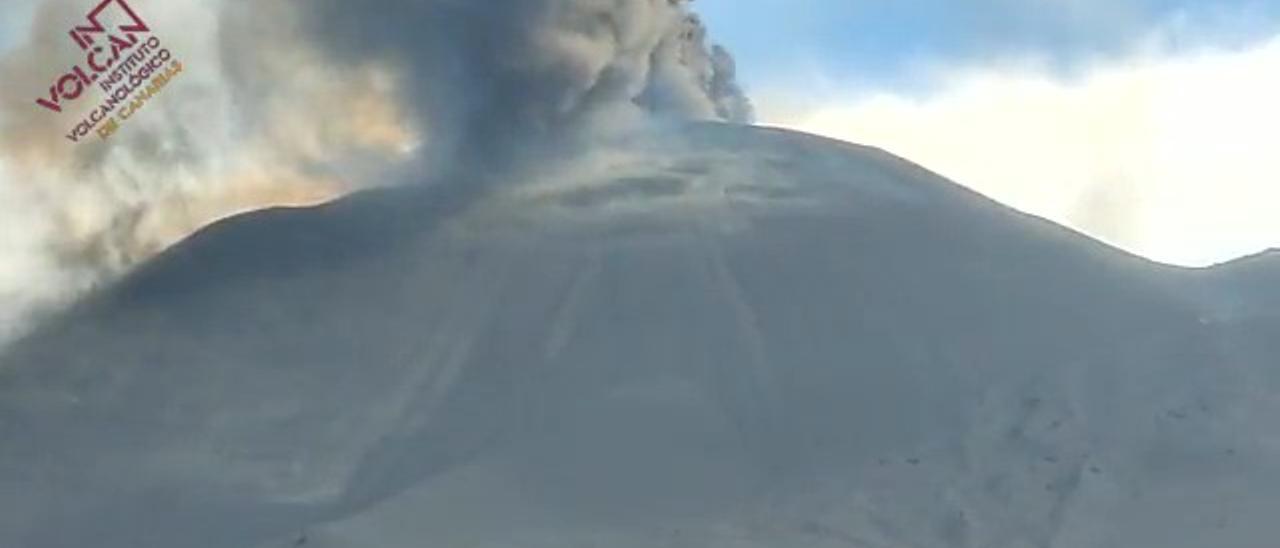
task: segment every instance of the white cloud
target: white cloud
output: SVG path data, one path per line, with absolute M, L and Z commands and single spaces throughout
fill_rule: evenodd
M 934 92 L 922 97 L 892 92 L 826 92 L 823 98 L 805 105 L 791 101 L 799 95 L 779 92 L 759 98 L 763 122 L 878 146 L 893 151 L 1014 207 L 1058 221 L 1129 250 L 1162 261 L 1188 265 L 1211 264 L 1280 245 L 1280 40 L 1280 36 L 1246 49 L 1209 51 L 1174 56 L 1145 54 L 1127 60 L 1096 63 L 1069 80 L 1031 66 L 978 66 L 940 72 Z

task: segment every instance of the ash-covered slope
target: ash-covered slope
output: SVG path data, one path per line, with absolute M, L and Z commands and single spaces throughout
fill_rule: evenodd
M 1013 212 L 884 152 L 773 130 L 706 124 L 602 154 L 580 169 L 483 184 L 463 180 L 362 194 L 315 209 L 265 211 L 209 227 L 19 344 L 0 365 L 0 544 L 33 548 L 551 546 L 1270 547 L 1280 531 L 1270 512 L 1280 503 L 1280 431 L 1275 427 L 1279 322 L 1222 303 L 1250 302 L 1279 285 L 1237 283 L 1221 270 L 1187 271 L 1147 263 L 1045 222 Z

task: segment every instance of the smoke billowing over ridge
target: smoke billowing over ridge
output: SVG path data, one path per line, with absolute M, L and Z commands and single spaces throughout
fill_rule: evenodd
M 638 117 L 751 122 L 752 107 L 735 81 L 733 60 L 723 48 L 707 48 L 706 28 L 682 0 L 497 0 L 482 2 L 450 0 L 387 0 L 373 5 L 335 0 L 321 0 L 307 3 L 310 34 L 340 62 L 358 62 L 373 58 L 388 60 L 405 69 L 412 106 L 426 128 L 436 152 L 456 157 L 487 159 L 536 142 L 581 137 L 627 125 Z
M 38 4 L 27 42 L 0 55 L 0 170 L 0 341 L 38 304 L 62 301 L 125 270 L 201 226 L 229 214 L 267 206 L 312 204 L 353 190 L 399 180 L 421 180 L 425 171 L 498 164 L 547 152 L 545 145 L 581 147 L 597 137 L 655 119 L 750 121 L 752 107 L 735 81 L 733 62 L 726 50 L 706 45 L 706 29 L 683 0 L 505 0 L 486 2 L 443 0 L 383 0 L 372 2 L 269 0 L 263 2 L 128 0 L 186 67 L 182 76 L 108 141 L 91 135 L 76 145 L 62 136 L 99 101 L 92 95 L 57 115 L 34 104 L 59 66 L 72 66 L 80 54 L 65 34 L 97 2 L 45 0 Z

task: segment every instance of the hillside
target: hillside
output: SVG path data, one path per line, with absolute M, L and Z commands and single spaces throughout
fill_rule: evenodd
M 367 192 L 316 208 L 272 210 L 236 217 L 207 228 L 45 326 L 0 361 L 0 545 L 43 548 L 545 546 L 801 547 L 1269 547 L 1280 531 L 1269 510 L 1280 504 L 1279 348 L 1280 320 L 1243 306 L 1280 293 L 1280 278 L 1178 269 L 1144 261 L 1047 222 L 1012 211 L 885 152 L 777 130 L 702 124 L 615 150 L 580 169 L 531 173 L 529 180 L 476 183 L 464 180 Z

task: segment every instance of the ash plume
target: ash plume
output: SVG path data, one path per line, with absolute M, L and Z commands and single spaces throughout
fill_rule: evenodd
M 736 83 L 732 59 L 724 48 L 708 48 L 706 28 L 684 0 L 495 0 L 483 2 L 452 0 L 390 0 L 356 3 L 339 0 L 306 1 L 309 34 L 335 58 L 349 63 L 377 57 L 404 68 L 412 107 L 425 128 L 434 157 L 491 161 L 538 143 L 579 140 L 634 123 L 635 119 L 715 120 L 750 122 L 753 116 L 750 103 Z

